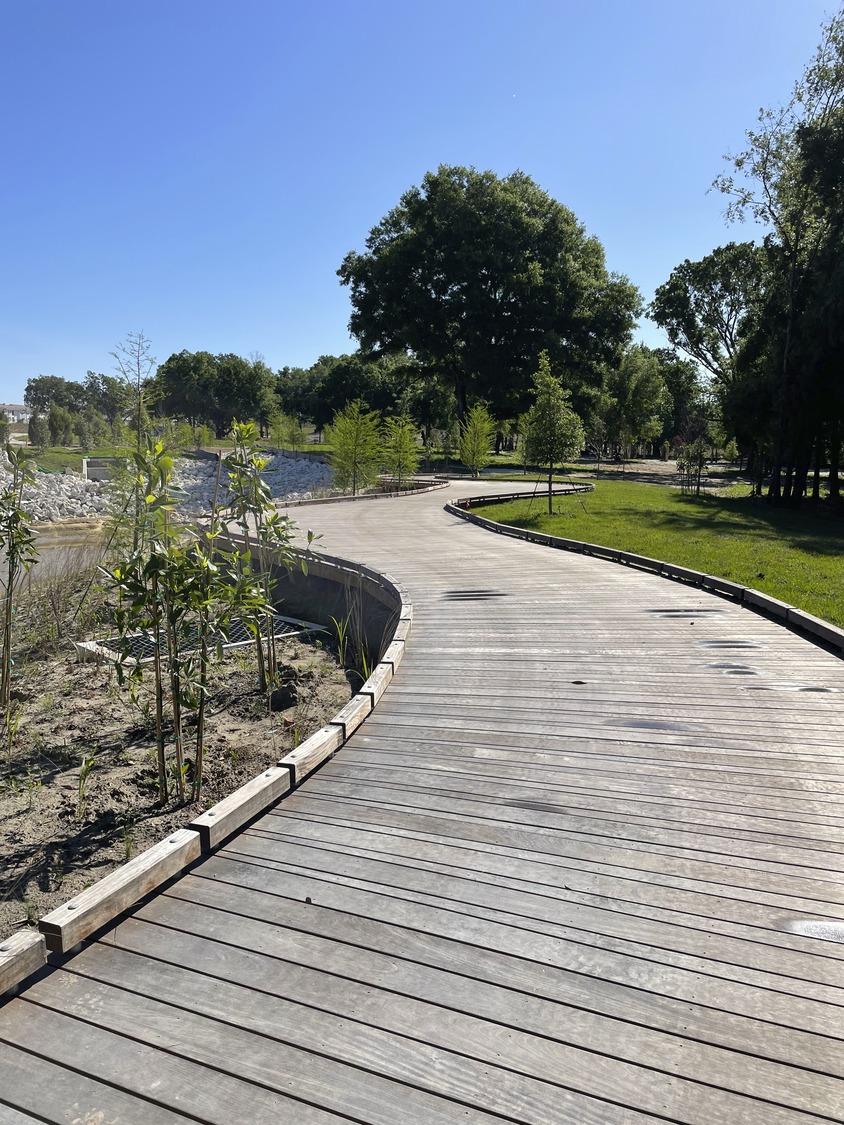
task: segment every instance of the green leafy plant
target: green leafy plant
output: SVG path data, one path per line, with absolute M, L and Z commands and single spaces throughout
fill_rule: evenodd
M 382 452 L 380 434 L 380 418 L 377 412 L 367 410 L 365 404 L 356 400 L 337 412 L 326 432 L 327 441 L 334 447 L 331 462 L 336 484 L 341 488 L 348 488 L 353 496 L 363 488 L 371 486 L 377 479 L 382 460 Z
M 203 782 L 205 724 L 210 664 L 219 657 L 234 614 L 241 618 L 255 637 L 262 685 L 268 710 L 277 673 L 270 571 L 254 565 L 270 553 L 273 561 L 291 561 L 292 522 L 277 513 L 261 473 L 268 461 L 259 454 L 255 426 L 235 423 L 232 432 L 234 451 L 219 464 L 210 520 L 204 527 L 180 525 L 173 516 L 179 494 L 172 482 L 172 460 L 161 441 L 149 442 L 145 451 L 134 453 L 137 493 L 141 498 L 139 547 L 112 569 L 100 568 L 108 587 L 118 596 L 114 619 L 122 644 L 116 675 L 135 694 L 145 674 L 145 666 L 131 654 L 132 637 L 139 634 L 149 642 L 155 702 L 154 723 L 160 804 L 168 800 L 171 779 L 180 802 L 186 799 L 190 772 L 186 750 L 186 715 L 195 714 L 195 750 L 191 799 L 198 800 Z M 229 501 L 224 515 L 238 526 L 241 536 L 232 538 L 220 515 L 218 500 L 223 467 L 228 475 Z M 168 736 L 172 743 L 172 760 L 168 756 Z
M 460 429 L 458 444 L 459 457 L 465 467 L 469 469 L 473 477 L 478 477 L 480 472 L 490 461 L 491 447 L 495 431 L 495 423 L 484 404 L 476 404 L 469 411 Z
M 419 460 L 419 452 L 416 442 L 417 431 L 411 419 L 407 415 L 396 418 L 389 418 L 385 421 L 382 436 L 382 463 L 385 471 L 393 477 L 397 491 L 401 491 L 402 483 L 414 474 L 417 468 Z
M 539 356 L 539 368 L 533 377 L 535 401 L 523 420 L 525 439 L 523 450 L 526 462 L 547 467 L 548 481 L 548 515 L 552 514 L 552 495 L 554 467 L 580 453 L 585 440 L 583 427 L 579 417 L 569 405 L 569 396 L 551 370 L 548 353 L 544 350 Z
M 80 821 L 83 817 L 87 799 L 86 792 L 88 779 L 95 764 L 96 752 L 92 750 L 90 753 L 84 754 L 81 757 L 77 789 L 77 798 L 76 819 Z
M 10 478 L 0 494 L 0 549 L 4 557 L 2 582 L 4 598 L 2 620 L 2 651 L 0 655 L 0 706 L 3 716 L 8 755 L 10 763 L 13 742 L 20 716 L 13 723 L 11 685 L 13 661 L 12 652 L 15 599 L 22 577 L 29 572 L 39 557 L 31 517 L 23 502 L 24 487 L 34 481 L 34 464 L 29 454 L 8 444 L 5 449 L 10 471 Z
M 277 511 L 269 488 L 262 476 L 269 460 L 260 453 L 255 424 L 234 421 L 231 432 L 233 450 L 223 461 L 228 477 L 229 499 L 224 513 L 239 529 L 245 549 L 235 551 L 231 556 L 238 611 L 254 636 L 261 686 L 267 697 L 267 710 L 271 709 L 270 696 L 278 677 L 271 570 L 267 562 L 290 567 L 294 559 L 291 548 L 295 524 Z M 310 531 L 307 537 L 308 546 L 314 540 Z

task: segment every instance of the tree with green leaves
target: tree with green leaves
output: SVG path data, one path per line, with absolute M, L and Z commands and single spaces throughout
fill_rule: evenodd
M 195 429 L 210 417 L 214 399 L 216 366 L 215 357 L 208 352 L 202 351 L 194 353 L 184 350 L 172 355 L 158 367 L 155 377 L 158 406 L 169 416 L 183 418 Z M 242 412 L 237 412 L 238 416 L 243 416 Z
M 245 551 L 236 555 L 240 584 L 247 591 L 252 584 L 257 592 L 254 601 L 242 610 L 244 619 L 254 635 L 262 691 L 266 692 L 268 712 L 270 708 L 270 694 L 277 684 L 277 666 L 270 563 L 289 566 L 292 561 L 291 545 L 294 525 L 291 519 L 276 510 L 269 487 L 262 475 L 270 460 L 259 451 L 257 426 L 253 423 L 242 423 L 234 420 L 230 433 L 233 449 L 223 462 L 228 478 L 228 498 L 224 514 L 225 519 L 236 524 L 245 544 Z M 308 532 L 308 546 L 314 537 Z
M 524 435 L 524 454 L 526 462 L 548 469 L 548 514 L 552 515 L 552 493 L 554 469 L 581 452 L 585 439 L 582 422 L 569 404 L 570 395 L 552 372 L 548 353 L 544 351 L 539 356 L 539 368 L 533 377 L 535 401 L 523 419 L 522 428 Z
M 820 169 L 829 167 L 823 154 L 844 128 L 844 12 L 840 12 L 824 25 L 822 42 L 784 105 L 760 111 L 757 128 L 747 131 L 747 148 L 732 159 L 732 169 L 717 178 L 715 184 L 728 198 L 727 219 L 739 220 L 751 217 L 768 229 L 765 241 L 769 271 L 762 314 L 766 348 L 753 343 L 753 357 L 756 373 L 764 366 L 772 378 L 771 473 L 768 495 L 771 502 L 799 506 L 805 489 L 816 426 L 819 375 L 826 360 L 811 354 L 814 344 L 803 326 L 805 314 L 815 301 L 813 295 L 827 292 L 839 254 L 835 250 L 842 237 L 841 199 L 835 187 L 841 173 L 828 178 Z
M 83 409 L 86 401 L 86 392 L 82 384 L 52 375 L 43 375 L 28 379 L 24 393 L 24 403 L 32 409 L 45 414 L 53 403 L 75 413 Z
M 377 480 L 381 465 L 382 455 L 380 431 L 381 427 L 380 417 L 377 412 L 368 410 L 365 404 L 358 399 L 336 413 L 325 434 L 333 449 L 331 464 L 337 485 L 341 488 L 348 488 L 354 496 L 361 489 L 371 486 Z
M 719 247 L 697 262 L 687 260 L 673 270 L 668 280 L 656 290 L 647 315 L 665 330 L 673 347 L 679 347 L 723 385 L 728 385 L 735 378 L 737 357 L 742 341 L 742 329 L 761 292 L 765 270 L 765 255 L 763 249 L 751 242 L 732 243 Z
M 417 444 L 417 431 L 412 421 L 407 415 L 396 418 L 389 418 L 385 421 L 382 436 L 382 462 L 384 470 L 394 478 L 397 490 L 401 491 L 402 483 L 412 476 L 417 468 L 419 460 L 419 450 Z
M 88 371 L 84 385 L 86 408 L 93 409 L 104 418 L 110 426 L 124 418 L 130 406 L 126 383 L 117 377 Z
M 635 345 L 627 351 L 618 367 L 607 373 L 607 389 L 610 399 L 607 417 L 607 435 L 624 457 L 628 457 L 635 443 L 657 440 L 662 428 L 661 417 L 665 396 L 665 388 L 657 355 L 644 345 Z
M 22 578 L 28 573 L 38 558 L 37 544 L 31 516 L 24 503 L 23 496 L 25 487 L 34 481 L 34 466 L 28 453 L 9 444 L 6 448 L 6 457 L 10 471 L 0 495 L 0 553 L 3 559 L 2 589 L 3 599 L 2 622 L 2 647 L 0 651 L 0 708 L 2 712 L 8 753 L 11 764 L 13 733 L 16 725 L 12 718 L 11 686 L 12 666 L 12 645 L 16 595 Z
M 477 478 L 482 470 L 489 462 L 496 429 L 496 424 L 485 404 L 479 403 L 470 408 L 460 428 L 458 443 L 458 451 L 461 462 L 470 470 L 473 478 Z
M 34 412 L 30 417 L 28 425 L 28 437 L 29 443 L 38 453 L 42 453 L 50 444 L 50 432 L 47 420 L 45 416 L 38 412 Z
M 47 423 L 49 431 L 51 446 L 68 446 L 73 442 L 74 432 L 74 418 L 69 410 L 54 402 L 50 405 L 47 417 Z
M 629 339 L 639 308 L 639 294 L 627 279 L 607 272 L 601 243 L 587 234 L 572 212 L 546 194 L 522 171 L 503 178 L 471 168 L 442 166 L 404 194 L 396 207 L 367 235 L 365 253 L 349 252 L 338 271 L 342 284 L 350 286 L 352 310 L 350 329 L 366 351 L 408 353 L 422 370 L 454 390 L 459 418 L 465 420 L 470 398 L 483 398 L 499 419 L 516 417 L 526 407 L 530 376 L 543 349 L 576 381 L 594 382 L 598 365 L 615 361 Z

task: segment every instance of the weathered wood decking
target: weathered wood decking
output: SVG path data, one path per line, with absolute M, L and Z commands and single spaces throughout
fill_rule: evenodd
M 794 932 L 814 921 L 843 920 L 844 662 L 744 608 L 641 572 L 491 535 L 442 513 L 443 493 L 390 504 L 337 505 L 295 514 L 324 535 L 324 549 L 391 571 L 407 586 L 415 607 L 414 630 L 403 664 L 380 705 L 336 758 L 225 848 L 0 1010 L 0 1121 L 291 1123 L 599 1122 L 780 1123 L 844 1120 L 844 944 Z

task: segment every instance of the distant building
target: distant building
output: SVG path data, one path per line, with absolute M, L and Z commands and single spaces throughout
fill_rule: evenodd
M 11 423 L 27 423 L 32 415 L 32 411 L 29 407 L 19 404 L 0 404 L 0 412 L 5 413 Z

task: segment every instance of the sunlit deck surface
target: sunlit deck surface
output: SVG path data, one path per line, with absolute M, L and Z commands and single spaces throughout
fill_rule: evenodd
M 486 486 L 463 482 L 450 490 L 405 500 L 297 509 L 295 518 L 323 533 L 323 549 L 388 571 L 406 586 L 415 609 L 407 655 L 379 707 L 336 758 L 214 856 L 0 1009 L 0 1123 L 49 1122 L 367 1123 L 437 1125 L 445 1122 L 788 1124 L 844 1119 L 844 943 L 811 936 L 812 922 L 844 923 L 841 874 L 844 863 L 844 662 L 774 623 L 710 594 L 627 568 L 493 535 L 443 513 L 446 495 L 480 494 Z

